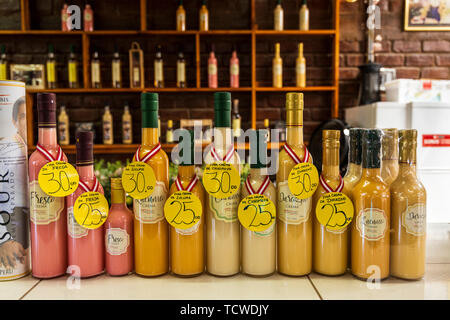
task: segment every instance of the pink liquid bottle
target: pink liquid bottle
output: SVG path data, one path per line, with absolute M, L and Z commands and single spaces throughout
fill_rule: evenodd
M 117 276 L 126 275 L 133 271 L 134 262 L 133 249 L 133 217 L 132 213 L 127 207 L 125 203 L 125 193 L 122 184 L 121 178 L 111 178 L 111 206 L 107 220 L 105 224 L 106 270 L 107 273 L 112 276 Z
M 70 31 L 69 27 L 67 23 L 68 20 L 70 15 L 69 14 L 67 11 L 68 9 L 68 5 L 66 4 L 64 4 L 62 9 L 61 12 L 61 27 L 62 31 Z
M 94 15 L 92 7 L 88 4 L 86 4 L 84 11 L 84 31 L 94 31 L 94 23 L 93 18 L 94 20 Z
M 96 229 L 88 229 L 81 226 L 77 223 L 74 217 L 74 204 L 77 199 L 82 193 L 90 191 L 98 192 L 102 194 L 104 193 L 103 189 L 96 177 L 94 173 L 93 150 L 93 133 L 89 131 L 79 131 L 76 137 L 76 147 L 77 151 L 76 158 L 76 163 L 80 181 L 78 188 L 73 194 L 67 197 L 67 208 L 68 216 L 67 220 L 68 230 L 68 261 L 70 270 L 73 274 L 83 278 L 94 276 L 103 273 L 105 264 L 104 225 Z
M 230 60 L 230 87 L 235 88 L 239 88 L 239 60 L 237 56 L 237 53 L 236 48 L 234 48 Z
M 214 49 L 214 45 L 211 45 L 211 50 L 210 55 L 208 61 L 208 87 L 211 88 L 217 88 L 218 86 L 218 71 L 217 60 L 215 56 Z
M 32 273 L 35 278 L 52 278 L 65 274 L 67 267 L 67 241 L 66 210 L 65 199 L 62 197 L 53 197 L 46 194 L 40 187 L 38 181 L 39 172 L 43 166 L 49 162 L 57 160 L 68 161 L 60 146 L 57 144 L 56 113 L 56 98 L 54 93 L 38 93 L 37 98 L 38 124 L 38 141 L 37 150 L 33 152 L 29 159 L 30 204 L 31 253 L 32 257 Z

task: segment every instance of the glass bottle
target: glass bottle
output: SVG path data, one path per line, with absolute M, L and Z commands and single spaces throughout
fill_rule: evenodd
M 48 53 L 48 57 L 46 63 L 46 69 L 47 87 L 50 89 L 55 89 L 57 80 L 56 73 L 56 64 L 54 52 L 54 46 L 50 43 Z
M 162 56 L 161 47 L 159 44 L 157 47 L 154 63 L 154 86 L 157 88 L 163 88 L 164 86 L 163 62 Z
M 107 105 L 106 107 L 105 105 L 104 113 L 102 118 L 103 126 L 103 144 L 113 144 L 113 119 L 112 114 L 111 114 L 109 105 Z
M 390 185 L 391 203 L 391 226 L 393 231 L 391 239 L 390 256 L 391 275 L 405 279 L 419 279 L 423 277 L 425 272 L 426 232 L 426 191 L 423 185 L 418 179 L 416 175 L 416 164 L 417 134 L 417 130 L 399 130 L 399 144 L 400 148 L 399 163 L 400 169 L 397 179 Z
M 232 53 L 232 55 L 230 59 L 230 87 L 233 88 L 239 88 L 239 58 L 238 60 L 236 49 L 234 49 Z
M 383 279 L 389 276 L 390 211 L 390 195 L 388 186 L 381 177 L 381 139 L 382 135 L 381 130 L 375 129 L 368 129 L 363 132 L 362 141 L 362 176 L 360 180 L 353 189 L 352 198 L 354 203 L 355 213 L 351 228 L 351 271 L 357 277 L 363 279 Z
M 88 4 L 86 4 L 84 11 L 84 31 L 88 31 L 90 32 L 94 31 L 94 15 L 92 7 Z
M 199 30 L 202 31 L 208 31 L 209 29 L 209 10 L 208 12 L 206 0 L 202 0 L 202 5 L 199 12 Z
M 186 29 L 186 14 L 185 10 L 183 6 L 183 0 L 179 0 L 179 5 L 176 12 L 176 26 L 177 24 L 176 30 L 179 31 L 185 31 Z
M 217 88 L 218 86 L 218 69 L 217 60 L 215 56 L 214 48 L 214 44 L 211 45 L 211 50 L 208 61 L 208 87 L 211 88 Z
M 270 128 L 270 122 L 268 118 L 265 118 L 264 121 L 264 129 L 266 130 L 267 134 L 266 141 L 269 142 L 271 141 Z
M 6 80 L 9 78 L 8 71 L 8 65 L 6 52 L 5 47 L 6 46 L 2 44 L 0 48 L 0 80 Z
M 233 103 L 232 123 L 233 136 L 235 139 L 240 137 L 241 135 L 241 117 L 239 113 L 239 100 L 234 98 Z
M 93 55 L 93 58 L 91 62 L 91 78 L 92 88 L 101 88 L 101 71 L 100 64 L 99 55 L 97 51 L 95 51 Z
M 112 65 L 112 87 L 115 88 L 121 88 L 122 86 L 122 72 L 120 55 L 117 48 L 116 49 L 113 56 Z
M 128 103 L 126 103 L 124 107 L 124 112 L 122 116 L 122 142 L 125 144 L 131 144 L 132 142 L 133 133 L 132 128 L 132 117 L 130 113 Z
M 177 65 L 177 87 L 180 88 L 185 88 L 186 86 L 186 64 L 184 56 L 184 54 L 181 50 L 178 54 Z
M 166 139 L 166 143 L 172 143 L 174 142 L 173 135 L 173 122 L 172 120 L 168 120 L 167 124 Z
M 68 12 L 68 6 L 65 2 L 63 5 L 63 7 L 61 10 L 61 30 L 64 31 L 70 31 L 71 29 L 70 25 L 67 24 L 70 15 Z
M 382 141 L 382 152 L 381 173 L 382 179 L 389 185 L 396 180 L 399 171 L 398 152 L 398 131 L 394 127 L 389 129 L 382 129 L 383 134 Z
M 277 0 L 277 4 L 274 10 L 274 30 L 279 31 L 283 31 L 284 29 L 284 11 L 281 4 L 281 0 Z
M 79 84 L 78 83 L 78 63 L 76 57 L 74 44 L 70 46 L 70 51 L 68 63 L 68 70 L 69 88 L 78 88 Z
M 303 54 L 303 43 L 299 43 L 298 48 L 298 56 L 296 60 L 296 83 L 297 87 L 305 87 L 306 85 L 306 61 Z
M 61 105 L 60 109 L 60 113 L 58 117 L 58 126 L 59 144 L 62 145 L 69 145 L 70 141 L 69 123 L 69 119 L 68 115 L 66 111 L 66 107 Z
M 272 62 L 273 82 L 273 87 L 277 88 L 281 88 L 283 85 L 283 68 L 282 63 L 283 65 L 282 59 L 280 55 L 280 44 L 276 42 L 275 47 L 275 55 Z
M 299 13 L 299 29 L 302 30 L 309 30 L 309 10 L 307 6 L 307 2 L 306 0 L 302 0 L 302 4 Z

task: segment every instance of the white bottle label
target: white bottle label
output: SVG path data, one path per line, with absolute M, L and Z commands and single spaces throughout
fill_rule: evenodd
M 64 198 L 60 197 L 53 197 L 48 195 L 41 189 L 37 180 L 35 180 L 30 183 L 30 218 L 33 223 L 37 225 L 47 225 L 53 222 L 58 221 L 62 212 L 64 208 Z
M 186 82 L 185 77 L 185 62 L 177 62 L 177 79 L 178 83 L 182 82 Z
M 280 220 L 287 224 L 297 225 L 307 221 L 309 218 L 312 206 L 312 198 L 304 199 L 299 199 L 294 196 L 291 192 L 288 185 L 288 180 L 279 183 L 278 192 L 278 215 Z
M 165 185 L 162 181 L 157 181 L 156 184 L 155 189 L 150 197 L 140 200 L 134 199 L 134 204 L 133 208 L 135 216 L 141 223 L 148 224 L 153 224 L 163 220 L 164 218 L 164 205 L 166 201 L 167 197 L 167 190 Z
M 99 63 L 93 63 L 91 67 L 92 69 L 92 81 L 93 83 L 97 83 L 100 82 L 100 67 Z
M 111 255 L 121 255 L 126 253 L 130 244 L 130 236 L 125 229 L 118 228 L 110 228 L 106 230 L 105 235 L 106 251 Z
M 376 208 L 367 208 L 360 211 L 357 217 L 356 222 L 356 227 L 359 232 L 361 237 L 366 239 L 370 241 L 375 241 L 379 240 L 383 238 L 386 232 L 388 224 L 386 215 L 384 211 L 380 209 Z
M 235 63 L 233 63 L 230 67 L 230 74 L 233 75 L 239 75 L 239 64 Z
M 297 74 L 304 74 L 306 70 L 305 71 L 306 67 L 305 69 L 305 64 L 301 63 L 297 63 L 296 68 L 296 69 Z
M 402 225 L 406 230 L 406 232 L 412 235 L 417 236 L 421 236 L 425 235 L 426 229 L 426 204 L 422 203 L 418 203 L 411 206 L 408 206 L 406 210 L 402 214 Z
M 274 63 L 273 70 L 275 76 L 281 76 L 282 74 L 282 65 L 279 63 Z
M 134 67 L 133 70 L 133 82 L 138 84 L 140 83 L 140 68 L 138 67 Z
M 223 199 L 219 199 L 208 195 L 209 198 L 210 208 L 213 212 L 216 219 L 226 222 L 234 222 L 238 220 L 238 208 L 240 200 L 240 191 L 238 190 L 234 195 L 228 198 Z
M 89 229 L 83 227 L 78 224 L 75 219 L 74 214 L 73 206 L 69 206 L 67 210 L 68 215 L 67 218 L 68 229 L 68 233 L 71 237 L 76 239 L 84 237 L 88 235 L 89 231 Z
M 120 83 L 121 81 L 121 65 L 120 61 L 114 61 L 112 64 L 112 79 L 113 85 L 116 85 L 116 83 Z
M 212 63 L 208 65 L 208 74 L 211 75 L 216 75 L 217 73 L 217 65 L 213 63 Z
M 162 61 L 155 61 L 154 66 L 154 71 L 155 81 L 159 81 L 162 82 L 163 80 L 163 65 Z

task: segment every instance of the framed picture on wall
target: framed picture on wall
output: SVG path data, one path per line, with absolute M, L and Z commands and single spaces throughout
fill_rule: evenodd
M 405 31 L 450 31 L 450 0 L 405 0 Z

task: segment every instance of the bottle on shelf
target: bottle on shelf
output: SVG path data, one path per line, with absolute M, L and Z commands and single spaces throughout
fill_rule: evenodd
M 283 8 L 281 4 L 281 0 L 277 0 L 277 4 L 274 10 L 274 30 L 279 31 L 283 31 L 284 29 L 284 12 Z
M 398 155 L 399 157 L 398 148 L 398 130 L 394 128 L 390 128 L 388 129 L 382 129 L 383 136 L 382 137 L 382 152 L 381 171 L 381 175 L 386 184 L 389 185 L 396 180 L 399 172 L 399 166 Z
M 68 11 L 68 6 L 65 2 L 61 11 L 61 30 L 64 31 L 70 31 L 71 29 L 71 28 L 67 23 L 70 15 Z
M 111 178 L 111 205 L 107 219 L 105 223 L 105 265 L 106 271 L 109 275 L 114 276 L 126 275 L 132 272 L 134 264 L 133 245 L 133 213 L 127 208 L 125 200 L 125 193 L 122 184 L 122 178 Z
M 101 71 L 99 55 L 97 51 L 95 51 L 91 62 L 91 80 L 92 88 L 101 88 Z
M 183 6 L 183 0 L 179 0 L 179 4 L 176 13 L 176 30 L 179 31 L 185 31 L 186 29 L 186 12 Z
M 173 133 L 173 122 L 172 120 L 168 120 L 167 123 L 166 139 L 166 143 L 172 143 L 174 142 Z
M 175 183 L 173 183 L 170 189 L 170 194 L 180 191 L 186 191 L 190 192 L 200 200 L 201 204 L 202 212 L 195 212 L 196 215 L 201 214 L 200 220 L 191 227 L 187 229 L 181 229 L 170 226 L 170 250 L 171 270 L 175 275 L 184 276 L 195 276 L 203 273 L 205 268 L 205 263 L 204 258 L 205 254 L 204 245 L 204 226 L 205 216 L 203 212 L 205 205 L 205 191 L 196 174 L 194 158 L 195 148 L 194 131 L 189 129 L 189 143 L 183 142 L 186 149 L 186 145 L 190 146 L 190 157 L 186 157 L 186 159 L 182 159 L 178 167 L 178 174 Z
M 169 186 L 168 165 L 168 157 L 161 147 L 158 134 L 158 94 L 154 93 L 142 93 L 141 97 L 142 119 L 142 144 L 136 152 L 133 161 L 144 161 L 152 168 L 156 177 L 156 185 L 152 194 L 147 198 L 140 200 L 134 199 L 133 209 L 134 213 L 135 265 L 135 272 L 140 275 L 147 276 L 156 276 L 164 274 L 169 271 L 169 247 L 168 224 L 165 219 L 163 210 L 167 197 Z
M 180 50 L 178 54 L 177 63 L 177 87 L 180 88 L 185 88 L 186 86 L 186 64 L 184 56 L 184 53 Z
M 5 80 L 9 79 L 8 70 L 8 63 L 7 58 L 5 45 L 3 43 L 0 47 L 0 80 Z
M 233 88 L 239 88 L 239 59 L 237 55 L 237 51 L 235 46 L 233 49 L 232 55 L 230 59 L 230 87 Z
M 70 45 L 70 52 L 68 62 L 68 72 L 69 88 L 78 88 L 79 85 L 78 80 L 78 63 L 75 52 L 75 48 L 74 45 Z
M 69 119 L 68 115 L 66 111 L 66 107 L 61 105 L 60 109 L 60 113 L 58 117 L 58 132 L 59 144 L 62 145 L 69 145 L 70 141 L 69 123 Z
M 273 222 L 266 230 L 259 232 L 249 230 L 241 225 L 242 245 L 242 273 L 255 276 L 267 276 L 273 274 L 276 269 L 276 222 Z M 276 189 L 267 174 L 267 143 L 264 138 L 267 134 L 266 130 L 256 130 L 256 134 L 254 139 L 250 139 L 250 156 L 251 160 L 250 165 L 250 172 L 245 182 L 245 187 L 241 188 L 241 200 L 252 194 L 260 194 L 265 196 L 275 204 L 277 196 Z
M 352 198 L 354 203 L 355 213 L 351 228 L 351 271 L 357 278 L 380 280 L 389 276 L 390 215 L 390 199 L 389 186 L 381 179 L 381 139 L 382 135 L 381 130 L 375 129 L 369 129 L 363 131 L 362 142 L 362 177 L 352 190 Z
M 265 118 L 264 121 L 264 129 L 265 129 L 267 133 L 266 142 L 270 142 L 271 141 L 270 128 L 270 122 L 268 118 Z
M 233 104 L 232 123 L 233 137 L 236 139 L 240 137 L 241 135 L 241 117 L 239 113 L 239 100 L 237 99 L 233 99 Z
M 306 87 L 306 59 L 304 58 L 303 51 L 303 43 L 299 43 L 298 48 L 298 56 L 296 60 L 296 86 L 299 87 Z
M 122 69 L 120 55 L 117 46 L 116 46 L 112 61 L 112 69 L 111 67 L 112 73 L 112 87 L 115 88 L 121 88 L 122 86 Z
M 91 191 L 104 194 L 103 188 L 97 179 L 94 172 L 93 143 L 93 131 L 79 131 L 76 136 L 76 168 L 79 175 L 80 183 L 76 191 L 67 197 L 68 217 L 68 223 L 67 227 L 68 233 L 68 262 L 69 266 L 77 266 L 79 273 L 79 277 L 84 278 L 91 277 L 103 273 L 105 266 L 105 249 L 104 224 L 95 229 L 88 229 L 78 224 L 74 216 L 74 206 L 76 201 L 81 194 Z
M 158 45 L 156 51 L 156 53 L 154 63 L 154 84 L 155 88 L 163 88 L 164 86 L 163 62 L 162 54 L 160 45 Z
M 224 199 L 219 199 L 207 194 L 208 205 L 206 211 L 207 255 L 207 261 L 206 268 L 208 273 L 219 276 L 230 276 L 236 274 L 240 271 L 240 224 L 238 218 L 238 207 L 240 200 L 240 189 L 233 195 Z M 234 149 L 231 125 L 231 94 L 228 92 L 218 92 L 214 94 L 214 149 L 207 153 L 204 162 L 208 164 L 219 161 L 225 161 L 233 165 L 240 175 L 240 159 L 238 154 Z
M 302 0 L 302 4 L 300 9 L 299 12 L 299 29 L 302 30 L 309 30 L 309 10 L 307 6 L 307 2 L 306 0 Z
M 276 43 L 275 46 L 275 55 L 272 62 L 273 82 L 273 87 L 278 88 L 282 88 L 283 84 L 283 63 L 282 59 L 280 55 L 280 43 Z
M 46 63 L 46 68 L 47 88 L 50 89 L 55 89 L 57 80 L 56 73 L 56 63 L 54 51 L 54 47 L 51 43 L 48 47 L 48 57 Z
M 94 13 L 92 7 L 88 4 L 85 5 L 84 14 L 84 31 L 94 31 Z
M 206 0 L 202 0 L 202 4 L 200 9 L 199 12 L 199 30 L 202 31 L 208 31 L 209 29 L 209 12 L 207 6 Z
M 348 258 L 348 227 L 338 230 L 331 230 L 320 223 L 314 214 L 313 221 L 313 268 L 315 272 L 325 275 L 331 276 L 344 274 L 347 270 Z M 340 130 L 322 130 L 322 156 L 323 156 L 320 182 L 313 196 L 312 208 L 314 213 L 320 197 L 329 192 L 342 192 L 343 188 L 343 180 L 340 174 L 339 162 L 340 138 Z
M 125 144 L 131 144 L 133 135 L 132 128 L 132 116 L 129 110 L 129 106 L 128 103 L 125 103 L 124 110 L 122 117 L 122 143 Z
M 390 274 L 396 277 L 407 279 L 418 279 L 422 278 L 425 272 L 426 228 L 426 191 L 423 185 L 417 178 L 416 171 L 417 130 L 399 130 L 399 145 L 400 149 L 399 162 L 400 167 L 398 177 L 390 186 L 391 204 L 391 225 L 393 232 L 391 239 L 390 254 Z
M 37 100 L 38 122 L 38 148 L 31 155 L 29 159 L 29 168 L 30 216 L 32 268 L 32 273 L 35 278 L 52 278 L 65 274 L 67 267 L 67 218 L 66 202 L 63 197 L 55 197 L 47 195 L 41 188 L 38 181 L 38 176 L 42 167 L 49 162 L 57 160 L 68 161 L 66 156 L 57 142 L 56 103 L 56 96 L 52 93 L 37 93 Z
M 361 178 L 362 172 L 362 168 L 361 164 L 362 160 L 362 136 L 364 129 L 358 128 L 349 128 L 349 161 L 346 173 L 344 177 L 344 187 L 343 192 L 351 198 L 352 198 L 352 191 L 354 187 L 359 181 Z
M 103 144 L 113 144 L 113 117 L 110 111 L 110 107 L 108 104 L 104 109 L 104 113 L 102 117 L 103 131 Z
M 131 46 L 131 48 L 129 51 L 129 68 L 130 88 L 144 88 L 145 84 L 144 73 L 144 56 L 143 51 L 140 47 L 139 43 L 134 41 Z
M 218 86 L 218 68 L 217 61 L 214 50 L 215 46 L 212 43 L 210 53 L 208 61 L 208 87 L 211 88 L 217 88 Z
M 311 198 L 301 200 L 296 198 L 291 192 L 288 185 L 288 177 L 291 170 L 297 163 L 306 162 L 313 163 L 312 158 L 303 141 L 303 93 L 287 93 L 286 98 L 286 129 L 287 137 L 285 147 L 279 152 L 279 168 L 277 174 L 277 192 L 278 196 L 277 207 L 278 271 L 283 274 L 293 276 L 299 276 L 309 274 L 312 269 L 312 200 Z

